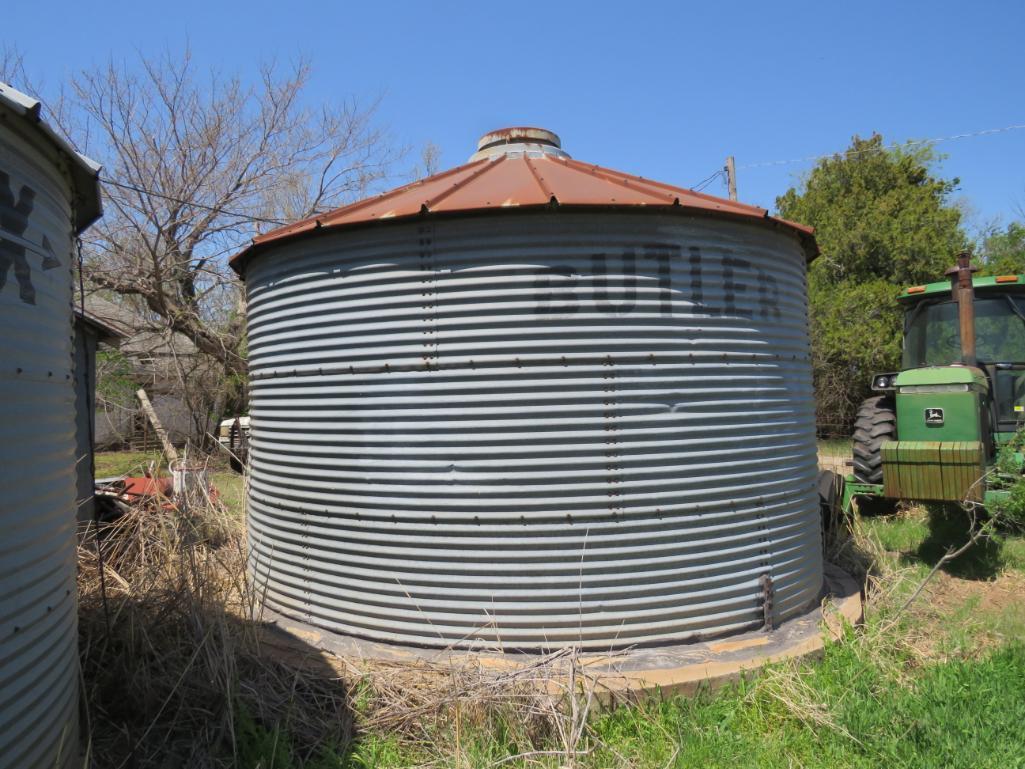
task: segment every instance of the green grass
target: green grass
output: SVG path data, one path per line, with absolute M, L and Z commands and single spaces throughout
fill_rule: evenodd
M 925 505 L 895 515 L 860 518 L 860 524 L 866 534 L 880 543 L 883 549 L 899 555 L 903 564 L 921 563 L 932 566 L 951 548 L 964 544 L 970 524 L 965 514 L 953 506 Z M 998 531 L 995 535 L 980 543 L 945 568 L 948 573 L 966 579 L 992 579 L 1005 570 L 1025 572 L 1025 538 L 1018 532 Z
M 162 455 L 160 451 L 148 452 L 116 451 L 112 452 L 95 452 L 95 477 L 101 478 L 124 475 L 133 476 L 141 476 L 148 467 L 151 462 L 155 462 L 159 469 L 166 472 L 166 466 L 163 462 Z
M 820 454 L 835 456 L 845 456 L 851 453 L 851 438 L 841 438 L 839 439 L 821 439 L 817 441 L 818 450 Z
M 923 516 L 913 516 L 863 517 L 860 522 L 866 533 L 876 538 L 884 549 L 903 553 L 914 551 L 928 537 L 929 531 L 928 520 Z
M 1017 603 L 996 612 L 981 615 L 985 618 L 987 630 L 993 634 L 1000 641 L 1016 641 L 1025 638 L 1025 605 Z
M 605 743 L 614 745 L 622 757 L 603 754 L 592 765 L 598 767 L 780 767 L 1008 767 L 1025 766 L 1025 732 L 1020 728 L 1025 712 L 1025 647 L 1015 644 L 979 660 L 962 660 L 925 667 L 906 685 L 900 685 L 886 668 L 868 660 L 850 643 L 830 646 L 820 664 L 806 669 L 804 681 L 818 695 L 810 705 L 820 707 L 830 723 L 819 723 L 756 682 L 694 699 L 679 699 L 638 709 L 623 709 L 600 719 L 595 727 Z
M 1003 537 L 1003 554 L 1005 563 L 1008 568 L 1023 572 L 1025 572 L 1025 538 L 1019 535 L 1009 536 Z
M 220 494 L 220 499 L 227 509 L 240 518 L 244 517 L 244 479 L 242 475 L 231 470 L 211 471 L 210 480 Z

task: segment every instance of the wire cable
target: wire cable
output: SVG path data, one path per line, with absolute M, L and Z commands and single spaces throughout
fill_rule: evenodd
M 1005 127 L 986 129 L 953 135 L 896 143 L 884 147 L 826 154 L 779 160 L 754 162 L 737 166 L 738 170 L 811 162 L 831 158 L 838 156 L 844 157 L 875 152 L 885 149 L 895 149 L 906 148 L 962 139 L 996 134 L 1025 129 L 1025 124 L 1013 124 Z
M 695 192 L 699 192 L 705 188 L 718 177 L 724 174 L 724 169 L 719 169 L 710 176 L 694 185 L 692 185 L 690 189 Z
M 843 157 L 870 153 L 886 149 L 899 149 L 969 138 L 991 135 L 1025 129 L 1025 124 L 1013 124 L 1007 126 L 939 137 L 896 143 L 880 148 L 831 153 L 794 158 L 749 163 L 736 166 L 738 170 L 745 170 L 819 161 L 839 156 Z M 179 204 L 188 206 L 245 220 L 279 226 L 284 226 L 289 223 L 279 220 L 256 216 L 219 207 L 208 206 L 194 201 L 185 200 L 136 185 L 100 176 L 100 181 L 111 186 L 155 197 Z M 689 188 L 695 192 L 700 192 L 726 172 L 720 168 L 712 174 Z
M 111 186 L 159 198 L 183 205 L 189 206 L 246 220 L 282 226 L 288 224 L 283 221 L 255 216 L 218 207 L 209 206 L 193 201 L 184 200 L 135 185 L 110 179 L 104 176 L 99 176 L 100 181 Z

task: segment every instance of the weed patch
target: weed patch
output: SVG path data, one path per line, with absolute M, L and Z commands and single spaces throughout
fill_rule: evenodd
M 308 649 L 305 667 L 285 665 L 263 648 L 259 624 L 253 620 L 256 598 L 247 587 L 244 539 L 239 521 L 219 505 L 193 506 L 187 514 L 162 500 L 136 507 L 112 522 L 89 526 L 79 546 L 79 619 L 86 748 L 94 767 L 199 767 L 270 766 L 250 762 L 253 755 L 269 756 L 274 762 L 309 759 L 321 745 L 353 740 L 347 691 L 316 649 Z
M 539 660 L 531 667 L 501 674 L 474 664 L 386 663 L 333 657 L 292 638 L 285 644 L 259 621 L 259 597 L 248 588 L 242 517 L 227 493 L 187 513 L 155 504 L 88 532 L 79 551 L 84 727 L 92 767 L 240 767 L 247 769 L 549 768 L 606 769 L 625 767 L 1012 767 L 1025 765 L 1025 611 L 1019 598 L 1025 585 L 1025 540 L 1002 532 L 997 559 L 938 572 L 915 603 L 903 608 L 941 554 L 962 536 L 952 519 L 934 519 L 923 508 L 852 522 L 854 534 L 839 527 L 826 540 L 828 557 L 861 579 L 866 589 L 866 623 L 827 647 L 821 661 L 779 664 L 721 690 L 600 710 L 593 700 L 594 689 L 570 651 Z M 97 536 L 104 558 L 105 591 L 100 588 Z

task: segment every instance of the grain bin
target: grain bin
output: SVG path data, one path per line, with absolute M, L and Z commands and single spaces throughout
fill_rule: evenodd
M 816 247 L 809 229 L 768 216 L 766 211 L 572 160 L 549 130 L 516 128 L 485 135 L 467 165 L 262 236 L 231 261 L 247 283 L 251 389 L 251 484 L 248 501 L 252 575 L 269 608 L 323 629 L 379 642 L 422 646 L 540 651 L 573 645 L 593 649 L 696 640 L 762 626 L 769 587 L 773 622 L 782 622 L 819 601 L 823 582 L 805 274 Z
M 75 578 L 76 511 L 75 400 L 72 365 L 72 257 L 74 236 L 99 216 L 98 166 L 77 154 L 39 119 L 40 103 L 0 82 L 0 329 L 0 490 L 0 527 L 4 533 L 0 547 L 0 766 L 50 768 L 77 764 L 78 665 Z

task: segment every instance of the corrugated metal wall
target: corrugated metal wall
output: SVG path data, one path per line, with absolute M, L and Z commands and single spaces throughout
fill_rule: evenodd
M 77 691 L 78 673 L 75 574 L 75 417 L 72 373 L 71 216 L 68 184 L 57 171 L 54 158 L 45 157 L 0 122 L 0 208 L 4 217 L 0 234 L 0 436 L 0 724 L 0 767 L 47 768 L 77 764 Z
M 288 244 L 255 257 L 247 268 L 252 415 L 252 472 L 249 521 L 254 573 L 270 607 L 328 629 L 390 642 L 467 647 L 486 642 L 508 649 L 599 648 L 708 636 L 758 626 L 762 621 L 761 574 L 772 575 L 777 622 L 802 610 L 819 597 L 822 580 L 813 403 L 806 310 L 805 257 L 794 238 L 756 225 L 665 214 L 557 212 L 399 223 Z

